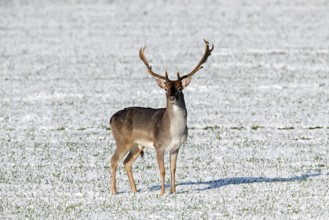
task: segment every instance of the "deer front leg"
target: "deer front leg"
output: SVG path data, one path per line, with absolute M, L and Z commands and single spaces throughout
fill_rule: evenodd
M 160 150 L 157 150 L 156 153 L 157 157 L 157 161 L 159 166 L 161 181 L 161 190 L 160 195 L 164 195 L 165 191 L 165 174 L 164 157 L 164 151 Z
M 171 193 L 175 193 L 176 191 L 175 175 L 176 171 L 176 166 L 177 158 L 179 150 L 178 149 L 171 152 L 170 153 L 170 160 L 171 176 Z

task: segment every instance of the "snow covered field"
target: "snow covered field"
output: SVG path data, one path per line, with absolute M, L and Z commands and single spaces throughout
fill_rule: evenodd
M 7 219 L 196 219 L 261 219 L 326 219 L 329 215 L 329 5 L 327 0 L 310 1 L 306 0 L 280 1 L 261 0 L 233 1 L 176 1 L 172 0 L 140 1 L 82 1 L 77 0 L 49 1 L 4 1 L 0 2 L 0 218 Z M 169 164 L 166 160 L 168 185 L 166 197 L 159 196 L 160 178 L 154 151 L 146 150 L 144 159 L 135 161 L 134 173 L 139 193 L 133 196 L 121 162 L 118 170 L 118 196 L 110 196 L 110 175 L 108 161 L 116 146 L 108 128 L 109 117 L 118 110 L 131 106 L 165 107 L 165 95 L 147 73 L 138 56 L 138 48 L 147 44 L 146 54 L 155 71 L 161 73 L 167 67 L 173 79 L 178 68 L 183 73 L 191 70 L 202 57 L 204 37 L 216 46 L 212 55 L 184 93 L 188 111 L 189 138 L 179 153 L 177 172 L 177 194 L 169 195 Z

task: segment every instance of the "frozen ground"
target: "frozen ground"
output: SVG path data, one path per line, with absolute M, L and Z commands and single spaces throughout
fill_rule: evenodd
M 172 1 L 55 1 L 31 1 L 0 1 L 0 218 L 9 219 L 135 219 L 155 218 L 162 219 L 248 219 L 252 218 L 299 219 L 326 219 L 329 215 L 329 63 L 329 5 L 327 0 L 263 1 Z M 108 160 L 115 147 L 110 131 L 106 130 L 110 116 L 119 109 L 133 105 L 163 107 L 165 102 L 164 94 L 146 72 L 138 56 L 140 46 L 148 45 L 146 53 L 157 72 L 162 72 L 166 66 L 173 77 L 178 67 L 181 72 L 187 72 L 198 62 L 203 51 L 203 37 L 215 44 L 215 49 L 204 69 L 198 73 L 185 93 L 188 111 L 189 138 L 181 150 L 178 162 L 176 195 L 159 196 L 159 173 L 153 150 L 146 151 L 145 159 L 136 161 L 135 175 L 140 193 L 131 196 L 128 181 L 121 163 L 118 172 L 118 196 L 111 196 Z

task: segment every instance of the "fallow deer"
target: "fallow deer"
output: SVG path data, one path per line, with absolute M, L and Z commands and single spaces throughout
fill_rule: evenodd
M 130 183 L 132 192 L 137 192 L 132 172 L 132 163 L 142 154 L 145 147 L 149 147 L 155 149 L 161 178 L 161 195 L 165 194 L 165 175 L 164 154 L 169 151 L 170 157 L 171 183 L 171 193 L 176 193 L 175 180 L 175 176 L 177 156 L 181 145 L 187 138 L 188 133 L 187 124 L 187 112 L 184 97 L 182 90 L 189 85 L 193 75 L 202 68 L 202 64 L 204 64 L 214 48 L 213 44 L 210 50 L 208 41 L 204 40 L 205 44 L 205 51 L 201 59 L 195 68 L 189 73 L 182 76 L 177 71 L 177 80 L 170 80 L 166 71 L 164 76 L 158 74 L 152 71 L 152 67 L 148 62 L 144 54 L 145 47 L 140 49 L 139 56 L 147 68 L 147 72 L 156 78 L 156 82 L 158 86 L 166 91 L 166 108 L 155 109 L 151 108 L 135 107 L 126 108 L 117 112 L 111 117 L 110 122 L 112 133 L 117 145 L 117 147 L 111 159 L 112 181 L 112 195 L 116 194 L 116 171 L 118 162 L 128 153 L 124 161 L 124 167 Z

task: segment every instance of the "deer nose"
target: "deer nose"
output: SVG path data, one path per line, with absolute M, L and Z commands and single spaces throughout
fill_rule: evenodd
M 169 100 L 171 101 L 175 101 L 176 99 L 176 97 L 174 96 L 169 96 Z

